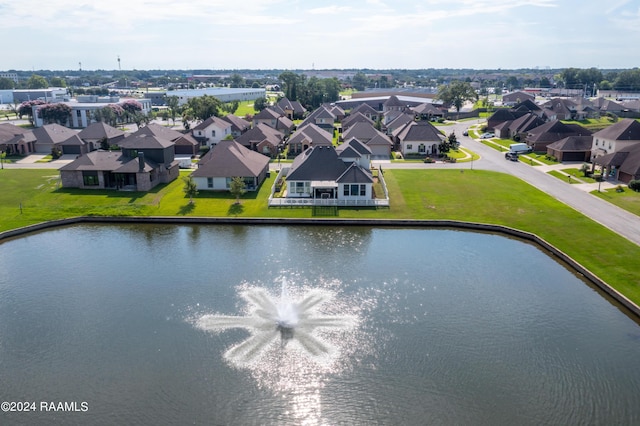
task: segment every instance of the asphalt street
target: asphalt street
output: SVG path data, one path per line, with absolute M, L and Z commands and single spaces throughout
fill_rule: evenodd
M 472 162 L 454 163 L 402 163 L 386 161 L 372 162 L 388 169 L 392 168 L 437 169 L 441 168 L 462 169 L 479 169 L 496 171 L 510 174 L 517 177 L 553 197 L 640 246 L 640 217 L 628 212 L 587 192 L 595 188 L 563 182 L 557 178 L 546 173 L 547 168 L 538 166 L 533 167 L 518 161 L 514 162 L 506 160 L 503 154 L 469 137 L 463 135 L 463 131 L 477 122 L 473 121 L 467 121 L 454 124 L 445 128 L 447 134 L 454 131 L 463 148 L 467 148 L 479 155 L 480 159 Z M 53 162 L 37 163 L 38 156 L 30 156 L 20 162 L 4 164 L 5 169 L 20 168 L 30 168 L 57 169 L 72 160 L 76 156 L 65 156 L 59 160 Z M 616 182 L 604 182 L 602 188 L 609 188 L 617 184 Z M 594 244 L 606 244 L 606 242 L 599 241 Z
M 533 167 L 518 161 L 516 162 L 506 160 L 503 154 L 488 146 L 467 136 L 463 136 L 463 131 L 476 122 L 471 121 L 458 123 L 452 126 L 447 126 L 444 131 L 448 134 L 454 131 L 461 146 L 477 153 L 481 158 L 476 161 L 470 162 L 449 164 L 441 163 L 432 164 L 414 163 L 397 163 L 387 162 L 382 168 L 454 168 L 491 170 L 510 174 L 517 177 L 578 211 L 640 246 L 640 217 L 626 211 L 597 197 L 582 189 L 577 185 L 564 182 L 546 173 L 544 167 Z M 601 188 L 614 186 L 618 184 L 609 182 Z M 594 244 L 606 244 L 606 242 L 599 241 Z M 583 163 L 577 163 L 578 167 Z

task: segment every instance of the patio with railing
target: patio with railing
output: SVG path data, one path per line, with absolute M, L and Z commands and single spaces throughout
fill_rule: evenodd
M 268 202 L 269 207 L 303 207 L 324 206 L 347 207 L 389 207 L 389 199 L 388 192 L 382 169 L 380 168 L 374 170 L 375 174 L 382 189 L 383 197 L 379 198 L 375 197 L 370 199 L 344 199 L 322 198 L 307 198 L 289 197 L 283 196 L 282 186 L 285 185 L 285 179 L 290 167 L 285 167 L 280 170 L 272 186 Z

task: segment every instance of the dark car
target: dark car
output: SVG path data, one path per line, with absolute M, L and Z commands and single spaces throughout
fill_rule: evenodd
M 468 136 L 468 131 L 466 130 L 462 132 L 463 136 Z
M 514 152 L 508 152 L 505 154 L 505 158 L 512 161 L 518 161 L 518 154 Z

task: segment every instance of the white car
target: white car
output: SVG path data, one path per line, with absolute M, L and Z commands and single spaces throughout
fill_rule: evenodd
M 488 132 L 486 133 L 484 133 L 479 137 L 483 139 L 492 138 L 495 136 L 494 133 Z

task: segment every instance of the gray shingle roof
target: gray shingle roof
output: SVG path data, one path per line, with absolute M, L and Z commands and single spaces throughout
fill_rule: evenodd
M 332 145 L 332 138 L 329 133 L 316 125 L 312 123 L 309 123 L 296 130 L 289 139 L 288 143 L 293 144 L 306 142 L 312 145 Z
M 269 164 L 270 158 L 260 153 L 246 148 L 241 144 L 232 140 L 223 140 L 217 144 L 200 160 L 198 169 L 194 171 L 192 175 L 196 177 L 256 177 L 260 175 Z
M 623 119 L 597 132 L 593 136 L 597 138 L 612 140 L 619 140 L 623 141 L 630 140 L 636 140 L 640 141 L 640 122 L 632 119 Z
M 581 126 L 574 124 L 565 124 L 558 120 L 553 120 L 528 131 L 526 138 L 527 143 L 534 142 L 554 142 L 569 136 L 586 136 L 591 135 L 591 132 L 587 129 Z
M 102 122 L 96 122 L 91 124 L 79 132 L 79 137 L 85 140 L 99 140 L 104 138 L 111 139 L 121 138 L 125 136 L 125 132 L 122 131 Z
M 303 181 L 322 180 L 335 181 L 346 170 L 347 166 L 342 160 L 340 160 L 336 151 L 333 147 L 325 146 L 314 146 L 306 150 L 296 157 L 287 176 L 287 181 Z
M 376 129 L 372 124 L 363 122 L 357 122 L 348 128 L 343 134 L 343 138 L 346 140 L 353 138 L 360 140 L 365 142 L 375 137 L 376 135 L 381 134 L 384 136 L 381 132 Z
M 369 170 L 364 169 L 356 163 L 352 163 L 343 174 L 336 179 L 336 182 L 341 183 L 351 183 L 355 184 L 364 183 L 373 183 L 373 178 Z
M 155 123 L 150 123 L 132 134 L 129 137 L 142 135 L 155 136 L 171 141 L 173 141 L 183 136 L 181 132 L 165 127 Z
M 162 138 L 157 136 L 145 134 L 139 134 L 136 136 L 134 136 L 137 132 L 132 135 L 124 139 L 119 145 L 121 148 L 134 149 L 162 149 L 167 148 L 175 144 L 173 141 Z M 180 134 L 181 138 L 184 135 Z
M 399 132 L 397 137 L 401 141 L 434 141 L 441 142 L 444 137 L 438 129 L 430 123 L 426 121 L 414 122 L 416 121 L 409 123 Z

